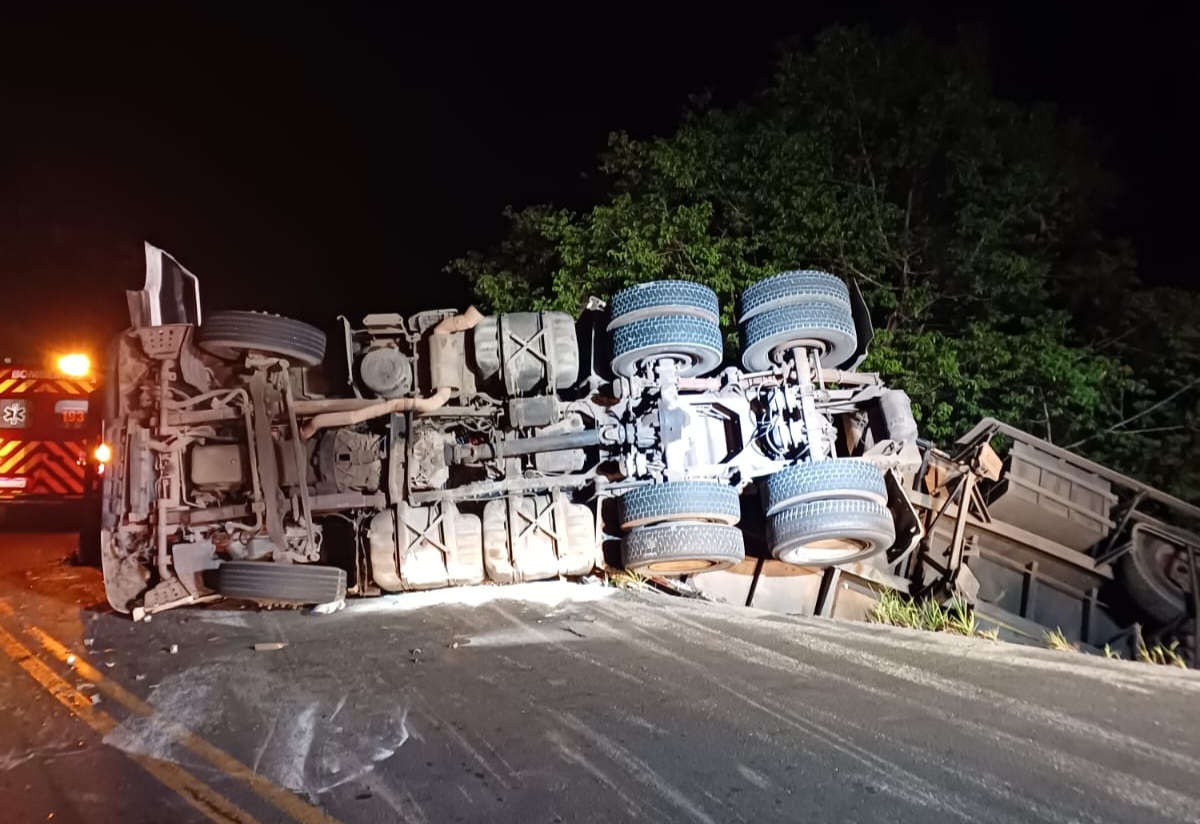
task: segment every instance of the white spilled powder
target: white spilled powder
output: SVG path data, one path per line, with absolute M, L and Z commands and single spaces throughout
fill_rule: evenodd
M 767 791 L 772 790 L 772 785 L 769 779 L 764 775 L 746 766 L 739 763 L 737 766 L 737 770 L 744 779 L 759 789 Z
M 611 777 L 585 755 L 580 747 L 572 746 L 558 730 L 549 730 L 545 735 L 564 761 L 578 766 L 602 784 L 608 792 L 612 793 L 624 803 L 631 819 L 640 817 L 641 805 L 631 797 L 622 791 L 620 785 L 626 782 L 624 776 Z
M 351 694 L 321 698 L 293 680 L 291 673 L 277 674 L 260 667 L 261 656 L 238 664 L 214 663 L 164 677 L 150 699 L 153 712 L 148 716 L 132 715 L 107 734 L 103 742 L 121 751 L 176 763 L 187 762 L 185 739 L 189 733 L 200 734 L 217 719 L 252 719 L 258 740 L 252 741 L 252 771 L 270 781 L 312 799 L 322 793 L 371 773 L 377 764 L 393 757 L 409 740 L 412 728 L 407 704 L 378 709 L 360 706 Z M 0 770 L 10 761 L 0 751 Z
M 317 704 L 312 703 L 293 716 L 281 736 L 277 736 L 280 757 L 275 763 L 275 779 L 282 787 L 298 792 L 307 791 L 306 771 L 316 732 Z
M 624 769 L 627 775 L 640 783 L 685 814 L 688 819 L 703 824 L 717 824 L 717 820 L 711 816 L 682 789 L 671 784 L 645 762 L 615 740 L 588 726 L 575 716 L 569 713 L 549 710 L 550 714 L 557 718 L 563 727 L 570 729 L 613 762 Z
M 210 610 L 202 610 L 193 614 L 196 619 L 205 623 L 240 628 L 249 628 L 249 623 L 244 615 L 239 612 L 220 611 Z
M 410 592 L 348 602 L 345 612 L 359 614 L 404 612 L 436 606 L 449 605 L 477 607 L 491 604 L 498 601 L 515 601 L 547 607 L 554 607 L 564 603 L 578 603 L 598 601 L 612 596 L 617 590 L 604 586 L 579 584 L 567 581 L 552 580 L 508 585 L 460 587 Z
M 151 716 L 131 715 L 104 736 L 104 743 L 124 752 L 149 756 L 158 760 L 175 761 L 183 737 L 189 731 L 194 731 L 212 717 L 213 695 L 219 676 L 213 669 L 194 669 L 163 678 L 151 701 L 155 711 Z
M 470 637 L 469 642 L 473 648 L 484 647 L 524 647 L 532 645 L 557 643 L 575 638 L 564 633 L 564 637 L 553 639 L 546 634 L 542 633 L 531 627 L 516 627 L 501 629 L 477 634 Z
M 43 766 L 59 758 L 76 755 L 81 752 L 74 739 L 60 743 L 42 746 L 24 746 L 18 749 L 11 749 L 6 753 L 0 753 L 0 772 L 5 772 L 13 770 L 30 761 L 36 761 Z

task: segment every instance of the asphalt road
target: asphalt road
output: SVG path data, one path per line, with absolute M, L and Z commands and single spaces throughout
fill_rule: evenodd
M 219 605 L 164 613 L 138 626 L 105 608 L 98 573 L 66 563 L 75 539 L 61 534 L 0 534 L 0 810 L 4 822 L 347 822 L 610 822 L 626 820 L 700 822 L 828 821 L 977 822 L 1200 821 L 1200 675 L 1170 669 L 863 625 L 796 619 L 710 604 L 559 583 L 424 593 L 354 603 L 329 617 Z M 256 652 L 256 642 L 284 645 Z

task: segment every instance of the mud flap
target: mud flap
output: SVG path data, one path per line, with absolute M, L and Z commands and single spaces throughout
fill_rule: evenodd
M 848 371 L 853 371 L 858 368 L 867 357 L 869 347 L 873 340 L 874 330 L 869 311 L 857 282 L 852 279 L 849 283 L 849 291 L 851 303 L 851 311 L 856 331 L 857 343 L 855 351 L 848 361 L 838 368 Z

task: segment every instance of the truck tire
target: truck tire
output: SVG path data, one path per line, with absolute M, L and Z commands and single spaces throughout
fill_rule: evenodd
M 863 499 L 886 506 L 888 498 L 883 472 L 868 461 L 857 458 L 834 458 L 825 460 L 806 462 L 787 467 L 768 477 L 765 484 L 764 513 L 770 517 L 785 508 L 815 500 L 835 498 Z
M 742 357 L 743 364 L 748 371 L 766 371 L 772 368 L 774 361 L 772 356 L 776 349 L 794 341 L 817 341 L 825 347 L 820 359 L 823 367 L 835 368 L 847 362 L 854 356 L 857 345 L 857 337 L 853 318 L 848 308 L 826 303 L 814 302 L 781 306 L 752 316 L 742 327 L 743 352 Z
M 635 321 L 616 328 L 612 334 L 613 357 L 611 365 L 615 375 L 631 378 L 637 371 L 638 364 L 649 359 L 671 358 L 680 361 L 679 375 L 686 377 L 700 375 L 712 371 L 722 362 L 723 346 L 720 328 L 715 322 L 688 315 L 664 315 Z
M 622 541 L 621 558 L 624 569 L 659 576 L 674 576 L 727 569 L 741 562 L 746 556 L 742 531 L 736 527 L 718 524 L 681 522 L 635 528 Z
M 302 604 L 322 604 L 345 599 L 347 584 L 346 572 L 338 567 L 308 565 L 282 564 L 266 561 L 231 561 L 223 564 L 217 570 L 214 590 L 224 596 L 230 598 Z
M 636 488 L 625 493 L 619 500 L 621 527 L 626 530 L 671 521 L 703 521 L 733 526 L 740 520 L 740 506 L 738 492 L 729 485 L 712 482 L 694 482 L 684 481 L 654 484 Z
M 248 350 L 278 355 L 303 366 L 318 366 L 324 358 L 327 337 L 322 331 L 304 322 L 282 316 L 246 311 L 224 311 L 210 313 L 204 320 L 196 335 L 199 348 L 224 359 L 238 361 Z
M 895 523 L 888 509 L 873 501 L 858 499 L 830 499 L 810 502 L 786 508 L 768 518 L 767 538 L 773 557 L 783 562 L 803 566 L 824 566 L 854 562 L 885 551 L 895 543 Z
M 611 321 L 607 327 L 610 331 L 638 320 L 665 315 L 690 315 L 719 325 L 719 305 L 716 293 L 711 289 L 695 282 L 678 280 L 663 280 L 638 284 L 620 291 L 613 295 L 610 305 Z
M 805 303 L 825 303 L 850 310 L 851 305 L 848 287 L 839 277 L 825 272 L 813 270 L 803 270 L 782 273 L 759 281 L 746 288 L 742 293 L 740 323 L 744 323 L 754 316 L 782 306 Z
M 1118 580 L 1131 599 L 1145 615 L 1160 624 L 1168 624 L 1187 612 L 1187 593 L 1169 578 L 1163 565 L 1161 552 L 1156 550 L 1157 541 L 1141 545 L 1136 545 L 1119 560 L 1116 571 Z

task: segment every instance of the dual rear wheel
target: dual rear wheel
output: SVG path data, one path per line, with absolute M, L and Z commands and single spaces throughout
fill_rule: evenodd
M 742 293 L 740 322 L 742 340 L 742 364 L 749 371 L 767 371 L 780 360 L 784 352 L 799 345 L 819 349 L 821 366 L 835 369 L 851 361 L 856 353 L 858 342 L 848 287 L 840 278 L 825 272 L 803 270 L 782 273 L 754 283 Z
M 767 543 L 774 559 L 797 566 L 818 567 L 858 562 L 892 548 L 896 539 L 895 522 L 887 506 L 888 495 L 883 474 L 875 465 L 860 459 L 830 459 L 793 465 L 769 477 L 763 486 L 763 504 L 767 519 Z M 644 486 L 626 493 L 619 502 L 622 528 L 628 530 L 622 542 L 622 564 L 626 569 L 654 575 L 675 576 L 728 569 L 745 559 L 744 537 L 737 525 L 740 519 L 740 502 L 735 488 L 715 482 L 670 482 Z
M 858 341 L 849 290 L 839 277 L 820 271 L 802 270 L 782 273 L 754 283 L 743 292 L 739 320 L 742 342 L 742 364 L 748 371 L 769 371 L 791 347 L 802 346 L 819 350 L 822 367 L 842 367 L 855 357 Z M 712 372 L 724 359 L 717 294 L 707 287 L 690 281 L 651 281 L 621 290 L 612 297 L 609 329 L 613 339 L 612 371 L 619 376 L 632 377 L 643 364 L 662 359 L 675 360 L 680 374 L 686 377 Z
M 894 519 L 887 507 L 887 491 L 882 471 L 863 459 L 835 458 L 793 465 L 769 477 L 764 486 L 764 508 L 767 518 L 767 537 L 772 556 L 783 562 L 801 566 L 823 566 L 856 562 L 885 551 L 895 543 L 896 536 Z
M 688 281 L 652 281 L 625 289 L 615 294 L 611 302 L 611 321 L 608 326 L 612 339 L 613 356 L 611 366 L 615 375 L 632 378 L 642 365 L 665 359 L 675 361 L 678 373 L 687 378 L 716 370 L 723 360 L 723 343 L 719 320 L 719 305 L 715 292 L 707 287 Z
M 738 492 L 729 485 L 714 482 L 684 481 L 648 485 L 628 491 L 618 502 L 622 528 L 629 530 L 622 542 L 622 564 L 625 569 L 658 576 L 675 576 L 726 569 L 739 563 L 746 557 L 742 532 L 737 526 L 741 513 Z

